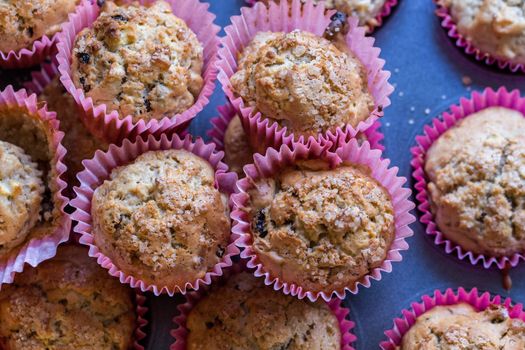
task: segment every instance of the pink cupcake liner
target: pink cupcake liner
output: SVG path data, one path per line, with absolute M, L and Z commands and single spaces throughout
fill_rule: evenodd
M 146 305 L 146 298 L 143 294 L 136 290 L 135 298 L 137 319 L 136 326 L 134 333 L 134 337 L 133 348 L 136 350 L 143 350 L 146 348 L 139 342 L 146 337 L 145 328 L 148 323 L 146 316 L 148 309 Z
M 284 144 L 279 151 L 272 148 L 268 149 L 265 156 L 258 155 L 254 156 L 254 164 L 245 166 L 244 170 L 247 176 L 237 182 L 237 192 L 232 195 L 233 209 L 231 215 L 233 222 L 232 232 L 235 236 L 238 247 L 242 248 L 241 257 L 248 260 L 247 267 L 256 269 L 253 274 L 257 277 L 264 277 L 265 285 L 271 285 L 275 289 L 302 299 L 306 297 L 312 302 L 320 298 L 328 302 L 334 297 L 341 299 L 345 297 L 346 292 L 356 294 L 360 285 L 367 288 L 371 286 L 371 280 L 380 281 L 382 272 L 392 272 L 392 262 L 398 262 L 402 260 L 400 251 L 408 249 L 408 243 L 404 240 L 414 234 L 408 225 L 416 220 L 409 212 L 414 208 L 414 204 L 408 199 L 411 193 L 410 189 L 402 187 L 407 179 L 397 176 L 398 168 L 389 168 L 390 161 L 381 158 L 381 152 L 377 150 L 371 150 L 368 141 L 359 146 L 355 138 L 349 142 L 339 147 L 335 153 L 329 151 L 330 145 L 310 142 L 306 145 L 296 142 L 291 148 Z M 330 293 L 309 291 L 294 283 L 289 283 L 271 275 L 259 260 L 252 246 L 252 236 L 249 215 L 250 200 L 248 192 L 255 182 L 261 178 L 270 177 L 281 169 L 294 163 L 298 160 L 312 158 L 325 159 L 333 168 L 344 162 L 364 165 L 372 170 L 371 176 L 384 186 L 391 196 L 395 214 L 395 237 L 384 261 L 380 267 L 374 269 L 354 285 L 346 287 L 342 290 L 335 290 Z
M 446 30 L 449 37 L 455 41 L 456 46 L 463 49 L 466 54 L 474 57 L 478 61 L 483 62 L 489 66 L 494 65 L 501 69 L 506 69 L 512 72 L 516 72 L 520 71 L 525 73 L 525 64 L 512 63 L 502 58 L 497 58 L 486 52 L 483 52 L 478 48 L 458 31 L 457 25 L 452 17 L 448 8 L 443 4 L 442 0 L 435 0 L 437 8 L 436 14 L 441 20 L 442 27 Z
M 188 333 L 186 326 L 186 320 L 194 306 L 207 295 L 207 291 L 204 288 L 199 291 L 189 293 L 185 296 L 186 300 L 177 307 L 178 315 L 173 318 L 173 323 L 175 324 L 175 328 L 171 330 L 170 334 L 175 340 L 170 347 L 170 350 L 186 350 L 186 341 Z M 328 305 L 333 313 L 338 318 L 341 334 L 341 350 L 354 350 L 351 344 L 355 342 L 358 338 L 351 332 L 355 326 L 355 323 L 347 319 L 350 310 L 342 305 L 342 300 L 333 300 L 328 303 Z M 232 274 L 240 272 L 243 268 L 236 264 L 225 273 L 221 280 L 225 280 Z
M 224 151 L 224 139 L 227 128 L 230 122 L 238 112 L 234 108 L 228 101 L 226 104 L 218 107 L 218 116 L 211 119 L 212 128 L 206 133 L 216 145 L 218 150 Z M 385 136 L 379 130 L 381 126 L 381 122 L 378 120 L 369 128 L 363 134 L 369 142 L 372 149 L 378 149 L 383 151 L 384 147 L 381 143 Z M 346 140 L 342 143 L 349 141 L 350 140 Z
M 95 189 L 107 179 L 114 168 L 129 163 L 145 152 L 155 150 L 184 149 L 208 161 L 215 168 L 215 186 L 227 193 L 232 193 L 237 179 L 237 174 L 227 172 L 227 167 L 221 160 L 223 156 L 223 152 L 215 152 L 214 144 L 206 144 L 199 138 L 193 141 L 190 134 L 182 139 L 175 133 L 170 139 L 164 134 L 158 139 L 150 135 L 146 141 L 140 137 L 133 143 L 125 139 L 121 147 L 117 147 L 111 144 L 107 152 L 97 151 L 93 159 L 84 161 L 85 170 L 77 175 L 81 185 L 75 188 L 76 198 L 70 202 L 75 209 L 72 218 L 78 222 L 74 229 L 75 232 L 81 235 L 79 243 L 89 246 L 89 256 L 97 258 L 97 262 L 104 268 L 109 270 L 110 275 L 118 277 L 121 283 L 129 284 L 133 288 L 140 288 L 142 292 L 151 291 L 157 296 L 164 293 L 172 296 L 176 293 L 184 294 L 191 289 L 198 290 L 200 286 L 210 284 L 212 277 L 222 275 L 222 269 L 232 265 L 231 258 L 239 253 L 233 241 L 227 246 L 222 260 L 202 278 L 188 282 L 181 286 L 162 286 L 152 285 L 136 277 L 130 275 L 122 271 L 114 264 L 110 258 L 103 254 L 95 244 L 92 232 L 91 203 Z
M 4 257 L 0 259 L 0 290 L 3 283 L 12 283 L 16 273 L 22 272 L 26 263 L 34 267 L 40 263 L 55 256 L 58 245 L 68 240 L 71 226 L 71 220 L 69 216 L 64 210 L 69 201 L 64 193 L 67 187 L 66 182 L 61 179 L 66 171 L 66 167 L 63 162 L 66 151 L 61 144 L 63 134 L 59 129 L 59 124 L 54 112 L 48 112 L 46 107 L 39 108 L 35 94 L 28 96 L 24 89 L 15 91 L 10 84 L 6 89 L 0 92 L 0 105 L 17 106 L 27 109 L 30 113 L 38 116 L 51 133 L 52 148 L 56 150 L 53 158 L 50 163 L 56 174 L 54 181 L 54 187 L 56 191 L 53 195 L 54 205 L 59 208 L 60 213 L 60 217 L 53 230 L 49 234 L 42 237 L 34 237 L 14 249 Z
M 443 294 L 440 290 L 436 290 L 433 295 L 426 295 L 422 297 L 422 303 L 411 303 L 411 309 L 402 311 L 402 317 L 394 319 L 394 328 L 384 332 L 388 339 L 380 343 L 380 348 L 384 350 L 396 350 L 396 346 L 400 345 L 403 337 L 416 322 L 416 318 L 437 306 L 441 306 L 452 305 L 462 303 L 467 303 L 474 307 L 477 311 L 482 311 L 492 305 L 502 305 L 508 310 L 509 318 L 525 320 L 525 314 L 522 304 L 514 304 L 509 297 L 504 299 L 498 295 L 492 297 L 488 292 L 480 294 L 476 287 L 467 292 L 464 288 L 459 288 L 457 292 L 451 289 L 447 289 Z
M 0 52 L 0 67 L 10 69 L 19 69 L 34 66 L 42 62 L 49 56 L 54 56 L 56 53 L 56 44 L 59 32 L 58 32 L 50 37 L 45 35 L 33 42 L 31 48 L 24 48 L 17 51 Z M 83 7 L 90 3 L 86 0 L 82 0 L 76 8 L 75 13 L 81 11 Z
M 520 261 L 525 259 L 524 254 L 514 254 L 510 256 L 498 257 L 493 257 L 465 250 L 460 246 L 447 238 L 438 228 L 431 211 L 429 195 L 427 189 L 427 179 L 424 169 L 426 153 L 433 143 L 446 131 L 455 126 L 457 122 L 466 117 L 483 109 L 493 106 L 498 106 L 513 109 L 525 114 L 525 98 L 520 96 L 519 90 L 507 91 L 503 86 L 496 91 L 487 88 L 481 92 L 474 92 L 470 99 L 464 98 L 460 99 L 459 105 L 452 105 L 447 112 L 443 113 L 441 117 L 434 118 L 431 124 L 424 127 L 424 134 L 416 137 L 416 146 L 412 147 L 411 152 L 413 157 L 411 163 L 413 170 L 412 176 L 415 180 L 416 198 L 419 203 L 418 208 L 421 213 L 420 222 L 426 225 L 426 234 L 433 236 L 435 245 L 443 245 L 446 253 L 456 255 L 461 260 L 468 260 L 472 264 L 482 263 L 485 268 L 489 268 L 493 264 L 503 270 L 509 265 L 514 268 Z
M 70 60 L 76 34 L 83 28 L 91 26 L 98 16 L 100 9 L 96 4 L 84 7 L 82 10 L 70 17 L 70 21 L 64 25 L 63 32 L 59 35 L 57 46 L 58 50 L 57 59 L 62 82 L 67 90 L 74 98 L 77 104 L 81 106 L 85 113 L 81 116 L 87 126 L 96 136 L 111 140 L 116 143 L 125 138 L 135 139 L 137 135 L 148 134 L 160 135 L 165 132 L 179 132 L 185 130 L 194 117 L 209 103 L 209 98 L 214 91 L 217 72 L 216 65 L 219 42 L 218 33 L 220 28 L 213 23 L 215 16 L 208 11 L 209 4 L 199 2 L 199 0 L 167 0 L 171 5 L 174 14 L 185 21 L 189 28 L 196 34 L 204 49 L 204 62 L 203 71 L 204 85 L 194 105 L 185 112 L 158 120 L 154 119 L 149 121 L 141 120 L 134 123 L 130 115 L 122 116 L 115 110 L 110 111 L 105 104 L 95 105 L 90 97 L 85 96 L 83 90 L 75 87 L 71 77 Z M 153 1 L 141 0 L 141 4 L 151 3 Z
M 379 14 L 374 18 L 377 23 L 376 25 L 370 26 L 367 27 L 366 33 L 369 34 L 373 33 L 377 28 L 381 27 L 386 17 L 388 17 L 391 13 L 394 7 L 398 4 L 398 0 L 387 0 L 383 6 Z M 258 0 L 245 0 L 246 3 L 250 5 L 254 5 Z
M 276 148 L 283 144 L 291 145 L 294 141 L 306 142 L 304 136 L 296 136 L 283 127 L 265 118 L 259 113 L 255 113 L 254 108 L 246 105 L 241 97 L 236 97 L 230 82 L 230 77 L 236 72 L 238 55 L 257 33 L 263 31 L 279 31 L 290 32 L 295 29 L 300 29 L 321 36 L 330 21 L 330 16 L 334 11 L 325 11 L 323 3 L 316 6 L 311 2 L 302 5 L 300 0 L 295 0 L 290 4 L 285 0 L 278 5 L 272 2 L 268 8 L 263 3 L 257 3 L 251 8 L 242 7 L 240 16 L 231 17 L 232 24 L 225 28 L 226 36 L 221 39 L 222 46 L 219 52 L 219 60 L 217 65 L 219 69 L 218 78 L 222 85 L 223 90 L 236 110 L 241 112 L 243 126 L 252 141 Z M 388 82 L 391 73 L 382 69 L 385 61 L 379 58 L 380 49 L 373 46 L 374 42 L 373 38 L 365 36 L 365 28 L 357 25 L 357 18 L 349 18 L 349 31 L 346 37 L 346 42 L 349 48 L 364 65 L 368 74 L 368 86 L 376 104 L 375 109 L 367 119 L 359 123 L 356 128 L 349 125 L 316 136 L 318 141 L 329 141 L 335 144 L 341 138 L 351 138 L 371 127 L 377 119 L 383 115 L 383 109 L 391 104 L 388 96 L 395 90 Z

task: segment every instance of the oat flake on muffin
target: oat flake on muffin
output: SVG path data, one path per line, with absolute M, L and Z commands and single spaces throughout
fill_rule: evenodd
M 135 3 L 119 6 L 109 0 L 105 3 L 99 16 L 91 28 L 86 28 L 77 35 L 72 55 L 72 79 L 76 87 L 81 88 L 86 96 L 93 99 L 94 104 L 106 104 L 109 110 L 117 110 L 122 117 L 131 115 L 133 121 L 157 119 L 184 112 L 192 106 L 200 93 L 203 85 L 202 71 L 203 61 L 203 49 L 195 34 L 188 27 L 184 21 L 173 14 L 169 3 L 160 0 L 147 7 Z
M 220 261 L 229 242 L 230 232 L 229 210 L 226 195 L 221 193 L 214 185 L 215 175 L 212 166 L 205 160 L 186 150 L 168 150 L 164 151 L 149 151 L 136 158 L 132 163 L 113 169 L 109 178 L 95 190 L 92 201 L 93 233 L 95 244 L 104 255 L 108 256 L 117 267 L 125 273 L 140 279 L 149 284 L 161 286 L 184 286 L 186 282 L 192 283 L 206 274 Z
M 246 272 L 242 272 L 229 278 L 225 285 L 212 289 L 209 295 L 200 300 L 190 312 L 187 319 L 186 324 L 188 330 L 187 345 L 187 350 L 196 350 L 215 349 L 219 350 L 236 349 L 286 349 L 293 350 L 306 349 L 335 350 L 340 349 L 341 337 L 338 320 L 326 303 L 319 301 L 314 303 L 289 296 L 264 285 L 263 281 Z
M 490 107 L 468 116 L 438 138 L 427 152 L 425 163 L 425 172 L 429 179 L 428 188 L 432 211 L 439 229 L 446 237 L 467 250 L 480 254 L 486 254 L 492 256 L 506 256 L 525 251 L 525 117 L 517 111 L 500 107 Z

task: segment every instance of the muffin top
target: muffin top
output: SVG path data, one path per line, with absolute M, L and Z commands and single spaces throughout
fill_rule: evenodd
M 4 285 L 0 294 L 0 347 L 8 350 L 83 349 L 126 350 L 132 341 L 136 318 L 131 290 L 109 275 L 93 259 L 88 257 L 87 250 L 77 246 L 61 246 L 53 259 L 43 262 L 36 268 L 26 268 L 23 273 L 17 275 L 13 284 Z
M 394 212 L 389 194 L 377 181 L 370 176 L 367 169 L 352 165 L 342 166 L 332 170 L 326 170 L 321 167 L 314 169 L 320 163 L 314 163 L 294 168 L 286 169 L 275 177 L 259 180 L 250 192 L 253 247 L 259 259 L 272 277 L 278 277 L 289 283 L 294 283 L 309 291 L 329 293 L 351 287 L 372 269 L 381 265 L 386 256 L 394 237 Z
M 60 30 L 60 25 L 67 21 L 69 13 L 74 12 L 76 5 L 80 0 L 11 0 L 0 2 L 0 51 L 4 52 L 15 51 L 25 48 L 30 48 L 35 40 L 40 39 L 43 35 L 51 36 Z
M 440 0 L 441 3 L 449 9 L 453 19 L 457 23 L 458 32 L 464 36 L 476 47 L 482 51 L 490 54 L 495 57 L 500 58 L 515 63 L 525 63 L 525 0 Z
M 208 349 L 252 349 L 256 350 L 271 349 L 340 349 L 341 335 L 338 321 L 325 302 L 313 303 L 295 298 L 284 294 L 264 285 L 263 281 L 245 272 L 233 276 L 222 286 L 215 289 L 192 309 L 187 319 L 186 325 L 189 332 L 187 340 L 187 350 Z
M 109 179 L 96 189 L 92 202 L 93 232 L 96 244 L 105 255 L 109 256 L 118 268 L 151 284 L 173 286 L 181 286 L 202 277 L 221 260 L 230 237 L 230 224 L 227 197 L 214 187 L 214 170 L 208 162 L 190 152 L 183 150 L 147 151 L 130 164 L 116 168 L 112 171 Z
M 231 78 L 233 91 L 249 105 L 261 112 L 264 117 L 274 120 L 290 131 L 302 135 L 316 135 L 349 124 L 355 127 L 360 122 L 368 118 L 374 107 L 373 98 L 368 90 L 366 73 L 363 66 L 349 51 L 345 52 L 340 50 L 332 42 L 307 32 L 296 30 L 290 33 L 259 33 L 240 56 L 238 70 Z
M 37 164 L 33 163 L 30 157 L 21 148 L 9 143 L 0 140 L 0 256 L 24 241 L 30 231 L 38 221 L 44 186 L 42 182 L 41 173 L 37 168 Z
M 166 2 L 159 0 L 147 8 L 136 3 L 119 6 L 108 0 L 104 5 L 101 13 L 91 28 L 86 28 L 78 34 L 74 45 L 71 68 L 73 81 L 76 87 L 82 88 L 86 96 L 93 99 L 94 104 L 106 104 L 109 110 L 117 110 L 122 117 L 130 115 L 135 122 L 141 119 L 160 119 L 165 116 L 177 114 L 185 111 L 193 105 L 200 92 L 203 85 L 201 74 L 203 63 L 203 49 L 195 34 L 191 31 L 183 20 L 173 15 L 170 5 Z
M 240 177 L 244 177 L 243 166 L 253 162 L 253 151 L 250 145 L 246 134 L 242 126 L 239 116 L 237 114 L 230 122 L 227 127 L 224 137 L 224 152 L 225 154 L 224 161 L 229 167 L 230 171 L 236 172 Z
M 96 150 L 100 149 L 105 151 L 108 147 L 107 143 L 97 138 L 90 133 L 78 117 L 78 108 L 72 96 L 65 90 L 58 77 L 55 77 L 45 88 L 42 93 L 38 96 L 39 101 L 46 101 L 48 109 L 57 113 L 57 118 L 60 122 L 60 128 L 64 133 L 62 144 L 66 148 L 65 163 L 67 167 L 67 177 L 69 186 L 77 186 L 79 183 L 75 175 L 84 169 L 81 163 L 83 160 L 92 158 Z
M 505 256 L 525 251 L 525 117 L 519 112 L 499 107 L 492 107 L 470 115 L 439 137 L 428 151 L 426 156 L 425 171 L 429 180 L 428 187 L 432 208 L 438 227 L 447 237 L 468 250 L 478 253 L 494 256 Z
M 478 311 L 468 304 L 462 303 L 448 306 L 437 306 L 418 317 L 415 323 L 403 337 L 401 345 L 398 349 L 403 350 L 417 350 L 421 349 L 430 350 L 495 349 L 516 350 L 525 349 L 525 323 L 519 319 L 511 319 L 505 307 L 493 305 L 483 311 Z

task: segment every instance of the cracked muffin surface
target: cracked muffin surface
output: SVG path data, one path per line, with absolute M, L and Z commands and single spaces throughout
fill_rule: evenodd
M 249 143 L 248 138 L 242 126 L 239 116 L 237 114 L 228 124 L 224 137 L 224 162 L 229 166 L 230 170 L 237 173 L 240 177 L 244 177 L 243 166 L 253 162 L 253 150 Z
M 258 258 L 272 277 L 278 277 L 287 283 L 294 283 L 306 290 L 329 293 L 353 286 L 374 268 L 379 267 L 384 260 L 394 237 L 394 212 L 389 193 L 374 179 L 369 175 L 368 169 L 352 165 L 341 166 L 334 169 L 312 168 L 312 163 L 298 167 L 286 169 L 274 178 L 258 179 L 250 193 L 250 206 L 252 225 L 253 247 Z M 322 166 L 315 163 L 314 167 Z
M 481 51 L 489 54 L 494 57 L 503 59 L 515 63 L 525 64 L 525 0 L 440 0 L 439 2 L 449 10 L 453 19 L 457 25 L 458 32 L 462 35 Z
M 76 5 L 81 1 L 77 0 L 10 0 L 10 1 L 0 1 L 0 52 L 16 51 L 25 48 L 31 48 L 33 42 L 45 35 L 50 37 L 60 30 L 60 25 L 68 20 L 68 14 L 74 12 Z
M 495 256 L 505 256 L 525 251 L 525 117 L 519 112 L 499 107 L 491 107 L 466 117 L 438 138 L 427 152 L 425 166 L 425 171 L 429 181 L 428 188 L 432 211 L 438 226 L 445 236 L 466 249 L 477 253 Z
M 265 117 L 300 135 L 316 135 L 349 124 L 355 127 L 362 121 L 367 119 L 375 108 L 373 98 L 368 89 L 366 71 L 361 63 L 347 50 L 340 50 L 332 42 L 307 32 L 296 30 L 290 33 L 273 33 L 263 32 L 256 35 L 251 44 L 245 48 L 239 59 L 238 71 L 230 78 L 234 93 L 241 97 L 246 104 L 253 107 Z
M 214 169 L 207 161 L 185 150 L 148 151 L 138 157 L 130 164 L 113 169 L 109 179 L 96 189 L 92 201 L 93 234 L 96 244 L 104 254 L 111 258 L 114 264 L 126 273 L 152 284 L 171 286 L 182 286 L 187 282 L 193 282 L 207 273 L 220 261 L 228 244 L 230 231 L 229 209 L 226 196 L 214 187 L 215 176 Z
M 192 106 L 200 93 L 204 82 L 201 74 L 203 63 L 203 48 L 196 36 L 183 20 L 173 15 L 170 5 L 164 1 L 157 1 L 147 8 L 136 3 L 119 6 L 108 0 L 91 28 L 86 28 L 77 35 L 73 49 L 71 70 L 73 82 L 77 88 L 81 88 L 86 96 L 93 99 L 94 104 L 106 104 L 109 110 L 117 110 L 122 117 L 131 115 L 133 121 L 157 119 L 184 112 Z
M 60 130 L 64 132 L 64 137 L 61 142 L 67 151 L 64 159 L 67 167 L 66 175 L 69 187 L 76 186 L 80 183 L 75 175 L 83 169 L 82 161 L 93 157 L 96 150 L 100 149 L 106 151 L 108 147 L 107 143 L 99 139 L 90 133 L 78 116 L 78 108 L 72 96 L 65 90 L 58 77 L 55 77 L 51 83 L 47 85 L 37 99 L 46 102 L 49 110 L 57 113 L 57 118 L 60 122 Z
M 59 247 L 57 255 L 53 258 L 40 264 L 37 268 L 27 268 L 15 277 L 14 283 L 3 286 L 0 292 L 0 348 L 8 350 L 63 350 L 67 349 L 96 350 L 127 350 L 132 343 L 136 320 L 135 308 L 133 300 L 132 290 L 110 275 L 96 263 L 95 259 L 89 257 L 87 249 L 77 246 L 67 245 Z
M 468 350 L 472 349 L 487 350 L 497 349 L 518 350 L 525 348 L 525 321 L 510 318 L 506 309 L 501 306 L 492 305 L 482 311 L 478 311 L 470 305 L 465 303 L 446 306 L 437 306 L 419 316 L 414 324 L 403 337 L 401 345 L 396 349 L 401 350 Z
M 188 316 L 186 325 L 189 331 L 187 342 L 187 350 L 193 350 L 216 349 L 220 350 L 235 349 L 255 349 L 259 350 L 282 349 L 296 350 L 301 349 L 335 350 L 340 348 L 341 337 L 338 320 L 329 308 L 326 303 L 319 301 L 314 303 L 288 296 L 265 285 L 262 279 L 258 279 L 246 272 L 242 272 L 229 278 L 223 286 L 213 288 L 209 294 L 197 303 Z
M 42 172 L 38 170 L 38 165 L 32 161 L 31 157 L 25 153 L 23 149 L 10 143 L 0 140 L 0 257 L 23 242 L 32 228 L 34 227 L 39 219 L 41 202 L 44 191 L 44 186 L 42 180 Z

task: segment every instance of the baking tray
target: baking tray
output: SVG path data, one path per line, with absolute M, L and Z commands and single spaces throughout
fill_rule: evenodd
M 435 6 L 432 0 L 401 0 L 390 16 L 374 34 L 376 45 L 381 48 L 381 57 L 386 60 L 386 69 L 393 73 L 389 81 L 397 88 L 391 96 L 392 104 L 386 108 L 381 131 L 386 135 L 383 143 L 386 148 L 384 155 L 399 169 L 400 174 L 408 179 L 408 186 L 413 187 L 410 149 L 414 144 L 415 136 L 422 133 L 423 126 L 450 106 L 459 102 L 460 97 L 470 95 L 472 91 L 488 87 L 497 88 L 501 86 L 525 92 L 525 74 L 515 74 L 489 67 L 465 55 L 446 34 L 434 12 Z M 348 295 L 344 303 L 350 308 L 350 319 L 357 323 L 354 332 L 358 339 L 353 345 L 357 350 L 379 349 L 379 342 L 385 339 L 384 331 L 393 327 L 393 318 L 401 317 L 401 311 L 425 294 L 432 294 L 434 290 L 463 287 L 468 289 L 476 287 L 480 290 L 511 297 L 516 303 L 525 301 L 525 263 L 520 264 L 510 272 L 514 284 L 509 293 L 503 289 L 501 272 L 497 269 L 485 269 L 480 265 L 474 266 L 444 252 L 443 248 L 434 245 L 433 239 L 425 234 L 424 226 L 418 221 L 412 225 L 414 236 L 408 239 L 410 250 L 402 252 L 403 262 L 393 264 L 393 273 L 383 273 L 382 281 L 372 281 L 371 288 L 360 288 L 358 295 Z M 148 336 L 145 342 L 147 349 L 168 349 L 173 340 L 169 333 L 173 326 L 172 319 L 177 312 L 176 308 L 183 298 L 179 296 L 172 297 L 162 296 L 158 297 L 148 294 L 149 314 Z M 193 135 L 207 138 L 206 133 L 210 127 L 210 119 L 217 115 L 216 108 L 225 103 L 225 97 L 218 85 L 210 103 L 191 124 L 190 131 Z M 210 10 L 217 15 L 216 23 L 223 28 L 229 24 L 230 16 L 238 15 L 241 7 L 245 5 L 243 0 L 210 0 Z M 0 73 L 0 86 L 12 83 L 17 86 L 27 78 L 27 71 L 13 71 Z

